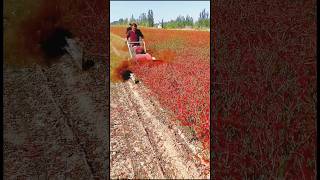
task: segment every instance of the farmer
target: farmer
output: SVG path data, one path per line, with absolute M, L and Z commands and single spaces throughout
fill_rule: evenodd
M 127 40 L 131 41 L 132 42 L 138 42 L 140 39 L 140 37 L 142 41 L 144 37 L 141 31 L 139 30 L 141 29 L 137 29 L 137 24 L 135 23 L 131 23 L 131 29 L 127 28 L 128 32 L 127 30 Z M 138 46 L 141 44 L 137 43 L 135 44 L 132 45 L 134 46 Z
M 131 29 L 127 28 L 127 34 L 126 39 L 130 42 L 139 42 L 141 37 L 141 39 L 142 41 L 144 37 L 140 29 L 137 29 L 137 24 L 135 23 L 131 23 Z M 134 55 L 137 54 L 143 54 L 145 53 L 143 47 L 140 46 L 140 43 L 135 43 L 130 45 L 132 45 L 132 47 L 131 51 Z

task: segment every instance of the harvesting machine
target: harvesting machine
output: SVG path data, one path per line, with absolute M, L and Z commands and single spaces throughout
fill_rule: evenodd
M 134 42 L 126 41 L 127 43 L 128 49 L 130 56 L 131 59 L 137 61 L 149 60 L 151 61 L 156 60 L 154 56 L 153 58 L 149 53 L 147 53 L 146 49 L 146 45 L 145 41 L 141 40 L 140 41 Z
M 130 56 L 130 59 L 136 62 L 143 61 L 151 61 L 156 60 L 156 58 L 151 56 L 148 52 L 147 54 L 145 42 L 146 41 L 140 40 L 136 42 L 131 42 L 133 41 L 126 40 L 127 45 Z M 136 77 L 134 73 L 128 70 L 123 75 L 127 77 L 124 79 L 131 79 L 134 83 L 138 83 L 140 82 Z

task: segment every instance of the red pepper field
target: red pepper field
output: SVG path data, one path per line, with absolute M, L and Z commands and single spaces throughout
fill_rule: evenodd
M 214 79 L 212 85 L 214 92 L 214 98 L 212 112 L 213 148 L 211 154 L 213 164 L 212 168 L 214 177 L 229 179 L 316 179 L 316 106 L 317 100 L 316 73 L 316 1 L 312 0 L 302 1 L 275 1 L 256 1 L 251 3 L 228 1 L 213 1 L 212 6 L 212 21 L 215 46 L 213 67 L 215 68 Z
M 209 143 L 210 137 L 209 123 L 210 101 L 210 33 L 203 31 L 193 31 L 171 30 L 153 29 L 141 28 L 145 38 L 148 53 L 157 58 L 158 61 L 147 63 L 142 63 L 131 66 L 131 70 L 137 75 L 154 94 L 159 100 L 162 105 L 174 113 L 176 120 L 180 122 L 182 126 L 186 126 L 190 127 L 202 144 L 205 151 L 209 152 Z M 125 27 L 111 27 L 110 31 L 114 34 L 123 37 L 125 32 Z

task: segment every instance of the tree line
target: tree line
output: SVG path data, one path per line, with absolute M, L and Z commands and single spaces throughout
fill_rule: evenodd
M 146 13 L 142 13 L 138 18 L 134 18 L 133 14 L 130 19 L 128 18 L 121 18 L 117 21 L 112 22 L 111 25 L 127 25 L 131 22 L 136 22 L 140 25 L 138 26 L 152 27 L 159 26 L 159 25 L 163 28 L 184 28 L 188 27 L 193 28 L 209 28 L 210 26 L 210 21 L 209 12 L 207 12 L 204 8 L 200 13 L 197 21 L 194 21 L 192 17 L 188 15 L 186 16 L 179 15 L 176 19 L 166 22 L 162 21 L 157 23 L 154 22 L 154 15 L 152 10 L 148 10 L 148 12 Z
M 148 10 L 148 13 L 142 13 L 138 18 L 134 18 L 133 14 L 130 19 L 128 18 L 121 18 L 117 21 L 112 22 L 111 25 L 127 25 L 131 22 L 136 22 L 140 25 L 138 26 L 154 27 L 154 17 L 153 12 L 152 10 Z

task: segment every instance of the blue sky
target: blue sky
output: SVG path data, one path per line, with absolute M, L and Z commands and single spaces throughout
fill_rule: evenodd
M 191 16 L 194 20 L 194 21 L 198 19 L 200 13 L 204 8 L 208 12 L 210 9 L 210 1 L 114 1 L 110 0 L 110 22 L 116 21 L 121 18 L 130 18 L 132 14 L 135 18 L 139 17 L 141 13 L 147 13 L 150 8 L 153 12 L 154 16 L 154 22 L 157 23 L 162 20 L 167 21 L 174 19 L 180 15 L 186 16 L 187 15 Z

